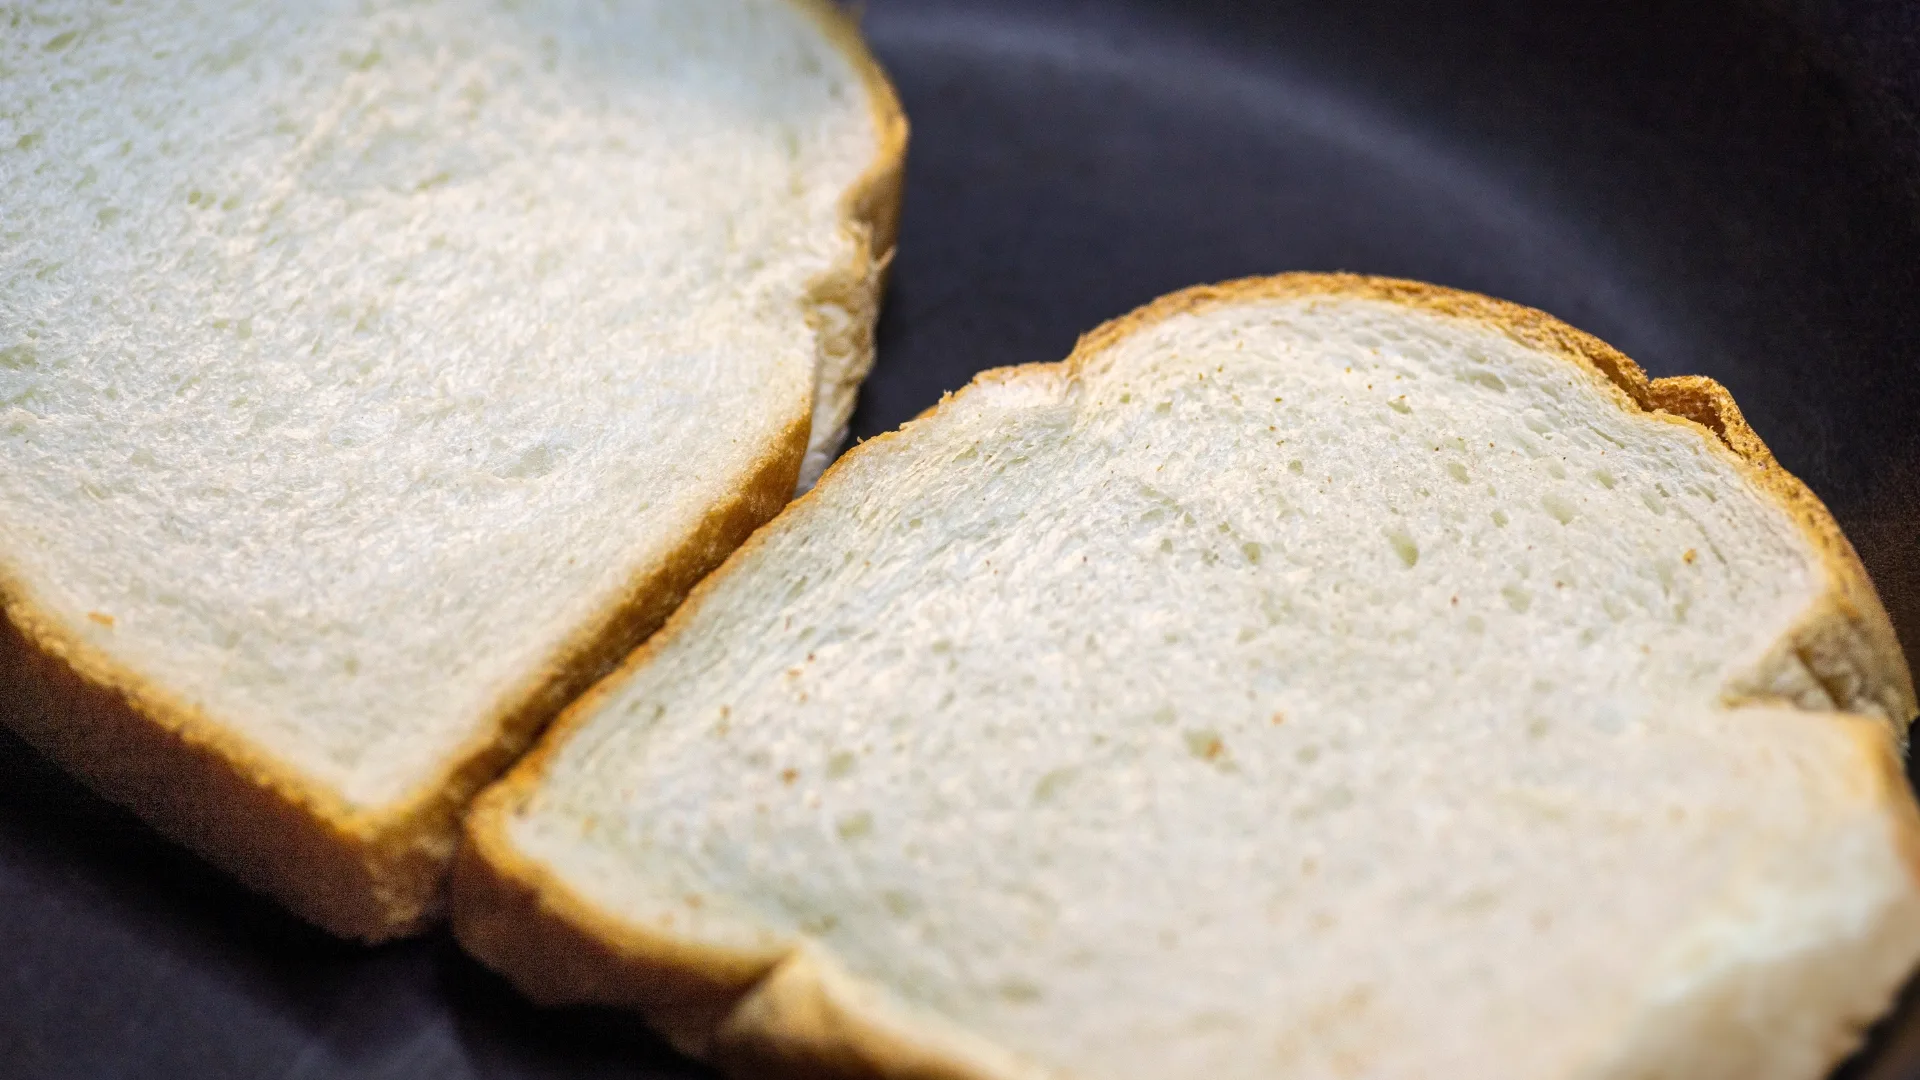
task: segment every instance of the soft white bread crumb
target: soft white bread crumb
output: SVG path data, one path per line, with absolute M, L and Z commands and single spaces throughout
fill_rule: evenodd
M 683 1045 L 755 1076 L 809 1066 L 844 1075 L 1132 1078 L 1814 1078 L 1845 1052 L 1920 955 L 1913 807 L 1892 749 L 1913 693 L 1884 617 L 1822 510 L 1754 442 L 1727 400 L 1710 416 L 1728 435 L 1644 406 L 1725 396 L 1697 381 L 1650 387 L 1626 359 L 1532 311 L 1404 283 L 1302 275 L 1182 295 L 1091 337 L 1067 364 L 989 373 L 898 434 L 863 444 L 718 572 L 624 672 L 581 701 L 543 751 L 480 800 L 455 898 L 464 940 L 540 997 L 641 1005 Z M 1822 701 L 1750 689 L 1806 684 Z
M 367 3 L 146 0 L 130 4 L 32 3 L 0 15 L 0 589 L 31 649 L 98 660 L 86 677 L 144 687 L 157 722 L 271 763 L 272 781 L 348 833 L 447 783 L 450 771 L 497 747 L 509 715 L 523 738 L 609 648 L 624 652 L 677 597 L 639 594 L 712 565 L 793 487 L 805 445 L 834 449 L 869 354 L 879 266 L 889 249 L 902 126 L 879 72 L 825 6 L 769 0 Z

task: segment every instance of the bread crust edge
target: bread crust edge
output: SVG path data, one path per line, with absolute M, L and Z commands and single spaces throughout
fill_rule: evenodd
M 880 148 L 875 160 L 841 199 L 843 227 L 869 256 L 818 277 L 809 290 L 810 323 L 819 340 L 810 416 L 817 419 L 819 400 L 837 387 L 850 386 L 844 410 L 836 410 L 836 428 L 828 433 L 810 429 L 795 495 L 810 487 L 845 439 L 847 423 L 857 399 L 857 388 L 872 368 L 879 303 L 885 291 L 897 244 L 910 127 L 894 86 L 867 48 L 857 22 L 831 0 L 788 0 L 817 24 L 823 35 L 853 62 L 866 90 Z
M 437 773 L 388 806 L 356 810 L 334 791 L 260 748 L 232 727 L 122 664 L 35 601 L 23 575 L 0 563 L 0 722 L 89 787 L 299 916 L 337 936 L 377 943 L 417 933 L 440 917 L 465 809 L 476 793 L 514 762 L 567 703 L 593 684 L 660 626 L 699 580 L 791 500 L 810 439 L 812 387 L 726 498 L 685 531 L 676 549 L 656 564 L 638 568 L 620 598 L 559 643 L 531 676 L 506 695 Z M 804 301 L 812 315 L 829 304 L 860 313 L 869 325 L 852 328 L 870 363 L 872 327 L 897 233 L 908 129 L 897 95 L 853 23 L 827 0 L 788 0 L 847 60 L 862 79 L 876 142 L 875 156 L 840 198 L 842 232 L 857 241 L 848 260 L 814 279 Z
M 1075 377 L 1086 362 L 1125 336 L 1172 317 L 1250 301 L 1315 297 L 1376 300 L 1476 323 L 1529 347 L 1554 354 L 1599 377 L 1621 394 L 1623 408 L 1700 430 L 1710 447 L 1726 453 L 1744 478 L 1788 513 L 1819 557 L 1825 580 L 1824 594 L 1800 619 L 1765 666 L 1798 665 L 1810 679 L 1781 683 L 1758 671 L 1737 686 L 1727 705 L 1772 699 L 1803 708 L 1879 715 L 1890 722 L 1904 745 L 1907 728 L 1919 710 L 1912 678 L 1891 621 L 1855 550 L 1823 502 L 1805 484 L 1781 466 L 1744 417 L 1729 391 L 1712 378 L 1692 374 L 1651 380 L 1636 362 L 1600 339 L 1543 312 L 1511 302 L 1419 282 L 1366 275 L 1295 273 L 1202 286 L 1171 294 L 1084 336 L 1066 361 L 985 372 L 979 378 L 1001 379 L 1045 372 L 1049 377 Z
M 1033 1080 L 1046 1074 L 1021 1062 L 985 1055 L 936 1023 L 904 1021 L 862 1003 L 804 944 L 761 952 L 730 952 L 638 926 L 598 907 L 513 846 L 506 825 L 541 782 L 553 754 L 615 688 L 681 631 L 710 592 L 764 542 L 765 530 L 738 548 L 619 670 L 563 712 L 530 754 L 475 800 L 453 884 L 454 929 L 463 946 L 539 1004 L 608 1004 L 638 1010 L 678 1048 L 738 1076 L 844 1080 Z M 1920 826 L 1897 754 L 1915 709 L 1912 680 L 1889 619 L 1852 547 L 1817 496 L 1778 464 L 1719 383 L 1696 375 L 1651 381 L 1636 363 L 1606 343 L 1542 312 L 1514 303 L 1419 282 L 1352 274 L 1291 273 L 1189 288 L 1161 298 L 1085 334 L 1066 360 L 987 370 L 920 416 L 924 418 L 979 385 L 1032 379 L 1054 384 L 1074 379 L 1088 362 L 1125 337 L 1176 316 L 1249 301 L 1316 297 L 1378 300 L 1481 323 L 1525 345 L 1553 353 L 1598 376 L 1622 407 L 1688 426 L 1727 456 L 1755 488 L 1779 502 L 1808 539 L 1822 565 L 1827 590 L 1788 633 L 1797 654 L 1824 649 L 1827 663 L 1851 664 L 1854 709 L 1872 714 L 1882 735 L 1860 735 L 1876 781 L 1874 800 L 1886 804 L 1892 841 L 1920 895 Z M 842 462 L 904 437 L 905 426 L 851 448 Z M 1757 693 L 1726 704 L 1779 700 L 1777 695 Z M 819 481 L 828 484 L 839 461 Z

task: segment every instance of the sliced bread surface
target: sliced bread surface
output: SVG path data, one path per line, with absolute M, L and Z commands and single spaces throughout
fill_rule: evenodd
M 0 503 L 0 716 L 68 767 L 304 915 L 340 933 L 379 938 L 410 930 L 434 912 L 465 802 L 547 719 L 658 624 L 700 576 L 787 501 L 803 471 L 835 449 L 867 364 L 881 275 L 892 248 L 905 125 L 884 77 L 831 3 L 767 0 L 585 2 L 137 0 L 14 5 L 0 40 Z
M 1347 276 L 1292 275 L 1178 294 L 1090 335 L 1066 363 L 993 371 L 898 432 L 861 445 L 729 560 L 625 667 L 571 708 L 538 751 L 477 801 L 454 889 L 455 930 L 536 999 L 639 1007 L 680 1045 L 745 1075 L 933 1077 L 1651 1077 L 1814 1079 L 1847 1050 L 1920 956 L 1915 815 L 1895 746 L 1915 708 L 1911 680 L 1870 584 L 1820 504 L 1775 464 L 1719 386 L 1698 378 L 1650 382 L 1621 354 L 1532 310 L 1422 285 Z

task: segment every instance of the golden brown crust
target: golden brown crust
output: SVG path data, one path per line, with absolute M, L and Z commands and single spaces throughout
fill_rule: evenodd
M 124 670 L 43 615 L 17 583 L 0 582 L 7 618 L 0 622 L 0 701 L 6 701 L 6 723 L 44 753 L 112 799 L 132 807 L 160 831 L 202 852 L 217 852 L 222 865 L 249 886 L 284 900 L 301 914 L 345 933 L 390 922 L 388 890 L 402 890 L 417 869 L 415 853 L 391 845 L 391 836 L 370 836 L 337 797 L 302 785 L 300 778 L 220 725 Z
M 807 426 L 804 418 L 794 421 L 734 498 L 710 510 L 672 557 L 645 573 L 615 610 L 565 643 L 535 680 L 477 736 L 423 792 L 391 808 L 357 813 L 335 794 L 264 753 L 229 726 L 178 700 L 83 641 L 36 606 L 25 588 L 0 579 L 0 599 L 7 616 L 0 633 L 0 699 L 9 702 L 5 719 L 22 737 L 106 796 L 315 924 L 343 936 L 379 941 L 412 932 L 437 915 L 440 888 L 456 844 L 460 813 L 473 794 L 524 750 L 543 723 L 656 627 L 699 578 L 785 503 L 794 481 Z
M 506 825 L 536 791 L 552 756 L 609 691 L 681 631 L 711 591 L 766 540 L 764 530 L 746 541 L 721 569 L 702 581 L 661 630 L 626 661 L 617 674 L 567 710 L 530 755 L 475 803 L 454 887 L 455 929 L 465 946 L 541 1002 L 604 1003 L 636 1007 L 686 1051 L 718 1061 L 734 1075 L 908 1080 L 1005 1080 L 1028 1072 L 1010 1062 L 992 1068 L 945 1049 L 941 1038 L 917 1038 L 876 1020 L 828 989 L 816 965 L 787 956 L 729 954 L 626 923 L 593 904 L 513 848 Z M 1088 361 L 1127 336 L 1176 315 L 1247 301 L 1316 296 L 1381 300 L 1480 323 L 1597 373 L 1623 406 L 1710 432 L 1759 490 L 1775 496 L 1807 534 L 1826 567 L 1830 593 L 1791 635 L 1799 640 L 1844 642 L 1835 658 L 1848 666 L 1856 685 L 1844 696 L 1856 706 L 1878 704 L 1900 729 L 1912 715 L 1913 687 L 1890 626 L 1856 557 L 1819 500 L 1777 464 L 1718 383 L 1697 376 L 1649 381 L 1637 364 L 1603 342 L 1538 311 L 1498 300 L 1414 282 L 1352 275 L 1291 274 L 1196 288 L 1170 295 L 1086 334 L 1066 361 L 983 371 L 971 385 L 1033 378 L 1072 379 Z M 1899 841 L 1920 874 L 1920 821 L 1912 811 L 1888 731 L 1866 740 L 1888 787 L 1881 800 L 1895 808 Z M 852 448 L 841 462 L 880 451 L 905 428 Z
M 0 561 L 0 703 L 0 718 L 52 759 L 151 824 L 315 924 L 341 936 L 378 942 L 415 932 L 438 916 L 464 810 L 474 794 L 520 755 L 550 719 L 658 627 L 698 581 L 790 500 L 807 446 L 811 402 L 798 402 L 778 435 L 734 487 L 732 498 L 711 508 L 667 559 L 638 573 L 618 602 L 565 640 L 417 793 L 390 806 L 361 812 L 205 713 L 189 706 L 86 642 L 34 599 L 19 576 Z M 878 143 L 875 159 L 842 197 L 843 227 L 866 242 L 817 282 L 810 299 L 872 314 L 896 235 L 907 128 L 894 90 L 850 22 L 825 0 L 792 0 L 855 65 L 867 91 Z
M 524 786 L 502 782 L 484 792 L 468 816 L 467 839 L 454 866 L 451 909 L 455 929 L 466 950 L 510 977 L 522 994 L 543 1005 L 589 1002 L 639 1010 L 683 1052 L 702 1054 L 708 1037 L 742 996 L 778 962 L 778 955 L 732 954 L 691 945 L 601 918 L 592 904 L 567 889 L 549 887 L 540 868 L 520 854 L 506 838 L 504 817 L 512 811 Z M 543 741 L 536 753 L 544 757 L 554 743 Z M 577 715 L 578 702 L 565 715 Z M 598 691 L 581 700 L 592 702 Z
M 826 38 L 855 61 L 870 103 L 872 123 L 881 144 L 875 160 L 844 194 L 841 201 L 842 218 L 853 239 L 869 256 L 817 277 L 808 291 L 809 323 L 816 335 L 815 410 L 817 415 L 822 394 L 833 400 L 866 377 L 873 361 L 879 303 L 889 275 L 897 239 L 909 127 L 892 84 L 867 53 L 856 22 L 831 0 L 790 0 L 817 24 Z M 820 444 L 821 432 L 809 432 L 809 459 L 803 466 L 802 482 L 811 483 L 809 473 L 838 449 L 837 440 L 844 438 L 846 415 L 839 415 L 832 436 L 834 444 Z
M 866 90 L 880 145 L 874 160 L 843 197 L 843 218 L 867 237 L 872 262 L 885 267 L 896 245 L 901 208 L 905 159 L 909 135 L 908 122 L 891 81 L 868 50 L 856 22 L 832 0 L 788 0 L 818 23 L 824 35 L 855 65 Z

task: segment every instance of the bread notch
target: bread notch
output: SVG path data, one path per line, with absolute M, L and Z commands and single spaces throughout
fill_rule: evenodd
M 1920 956 L 1916 812 L 1895 748 L 1916 707 L 1910 678 L 1873 588 L 1821 503 L 1776 464 L 1720 386 L 1700 377 L 1651 381 L 1612 348 L 1531 309 L 1424 285 L 1365 277 L 1292 275 L 1182 292 L 1090 334 L 1066 363 L 990 371 L 899 432 L 862 444 L 731 558 L 625 666 L 572 707 L 538 750 L 476 801 L 454 887 L 455 926 L 465 945 L 541 1002 L 603 1002 L 640 1009 L 681 1046 L 744 1075 L 946 1078 L 1645 1078 L 1813 1080 L 1849 1049 Z
M 0 607 L 0 718 L 71 771 L 302 915 L 339 934 L 379 940 L 412 931 L 438 911 L 464 805 L 567 701 L 616 663 L 836 450 L 872 349 L 872 323 L 894 236 L 906 128 L 893 93 L 851 26 L 827 0 L 629 0 L 618 4 L 355 0 L 26 3 L 0 44 Z

